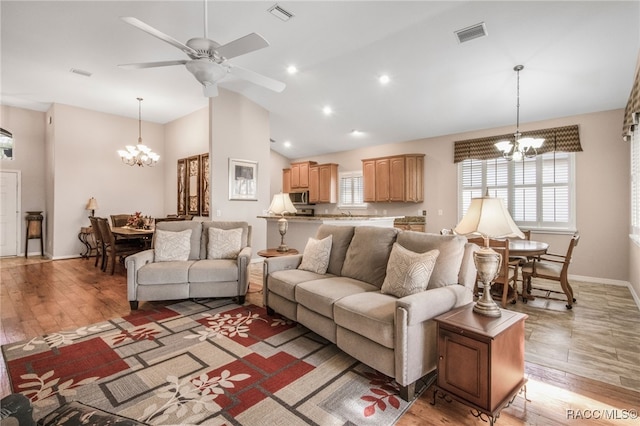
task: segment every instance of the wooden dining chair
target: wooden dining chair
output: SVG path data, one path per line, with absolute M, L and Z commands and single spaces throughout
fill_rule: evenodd
M 523 286 L 526 286 L 526 292 L 527 298 L 523 297 L 523 301 L 526 303 L 531 293 L 532 289 L 540 290 L 546 293 L 545 299 L 554 299 L 551 294 L 564 294 L 567 300 L 566 309 L 572 309 L 572 305 L 576 300 L 571 286 L 568 279 L 568 271 L 574 249 L 578 244 L 580 236 L 576 231 L 569 242 L 567 251 L 564 255 L 549 253 L 540 256 L 527 263 L 522 267 L 523 281 Z M 531 281 L 532 278 L 541 278 L 559 282 L 562 290 L 562 292 L 552 290 L 545 288 L 532 288 Z
M 499 288 L 501 290 L 500 298 L 502 307 L 506 308 L 508 302 L 515 304 L 517 300 L 518 261 L 509 261 L 509 241 L 506 239 L 489 239 L 489 246 L 501 255 L 502 259 L 499 270 L 499 274 L 492 282 L 493 284 L 491 288 L 497 293 Z M 476 238 L 469 238 L 468 241 L 483 247 L 485 243 L 481 236 Z M 478 296 L 478 280 L 476 280 L 474 291 L 474 296 Z
M 115 215 L 111 215 L 111 226 L 116 227 L 121 227 L 127 225 L 127 223 L 131 215 L 127 214 L 117 214 Z
M 117 258 L 123 259 L 127 256 L 141 251 L 141 248 L 137 241 L 133 240 L 116 240 L 116 239 L 112 231 L 106 218 L 96 218 L 103 242 L 103 266 L 102 270 L 106 272 L 107 268 L 107 262 L 109 262 L 111 267 L 111 275 L 113 275 L 115 271 L 115 263 Z
M 104 270 L 105 265 L 104 250 L 104 245 L 98 222 L 97 217 L 91 216 L 89 218 L 91 225 L 94 238 L 96 246 L 95 248 L 96 252 L 96 259 L 93 267 L 97 267 L 98 263 L 101 263 L 100 269 Z

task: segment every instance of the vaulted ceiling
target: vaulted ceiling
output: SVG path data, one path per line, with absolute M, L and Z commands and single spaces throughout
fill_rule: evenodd
M 516 64 L 525 65 L 520 75 L 520 121 L 525 122 L 625 107 L 640 50 L 640 2 L 636 1 L 406 1 L 285 1 L 277 4 L 295 16 L 285 22 L 267 11 L 276 1 L 208 1 L 208 36 L 222 45 L 254 31 L 266 38 L 271 46 L 228 61 L 287 84 L 280 94 L 228 75 L 218 87 L 241 93 L 271 112 L 271 148 L 292 159 L 384 143 L 391 143 L 492 127 L 514 125 L 516 120 Z M 133 16 L 183 43 L 204 33 L 203 1 L 1 1 L 1 103 L 44 111 L 54 102 L 130 117 L 138 117 L 138 97 L 143 97 L 142 120 L 166 123 L 208 105 L 200 84 L 183 66 L 129 70 L 121 69 L 117 64 L 188 59 L 182 51 L 123 22 L 121 16 Z M 460 43 L 454 31 L 484 22 L 487 36 Z M 377 79 L 386 74 L 390 81 L 383 85 Z M 286 72 L 289 65 L 297 66 L 297 74 Z M 72 69 L 90 72 L 91 76 L 73 73 Z M 331 106 L 331 115 L 322 113 L 325 106 Z

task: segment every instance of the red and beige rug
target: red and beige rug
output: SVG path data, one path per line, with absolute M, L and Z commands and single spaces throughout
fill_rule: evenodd
M 32 400 L 36 420 L 68 401 L 74 400 L 150 424 L 277 425 L 392 425 L 411 405 L 398 397 L 398 386 L 393 380 L 373 370 L 340 351 L 336 346 L 299 325 L 277 316 L 269 317 L 264 308 L 251 305 L 239 306 L 227 301 L 214 300 L 201 302 L 188 301 L 69 331 L 51 334 L 2 347 L 13 391 L 22 393 Z

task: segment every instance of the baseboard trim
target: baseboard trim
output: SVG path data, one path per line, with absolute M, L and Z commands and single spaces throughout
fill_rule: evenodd
M 574 275 L 569 274 L 568 279 L 572 280 L 591 283 L 595 283 L 608 285 L 623 286 L 627 287 L 631 293 L 634 301 L 640 311 L 640 298 L 633 287 L 629 281 L 618 280 L 602 278 L 586 276 Z

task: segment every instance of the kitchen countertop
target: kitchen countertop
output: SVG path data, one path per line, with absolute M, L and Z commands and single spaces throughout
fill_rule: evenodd
M 365 215 L 336 215 L 324 214 L 326 215 L 305 216 L 285 215 L 287 221 L 292 222 L 296 221 L 309 222 L 313 222 L 342 221 L 368 221 L 393 220 L 405 217 L 403 216 L 387 216 Z M 260 218 L 275 220 L 280 219 L 280 216 L 257 216 Z

